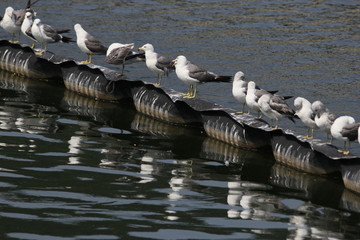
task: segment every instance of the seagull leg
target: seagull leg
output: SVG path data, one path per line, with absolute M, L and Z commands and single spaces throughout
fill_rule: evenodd
M 191 85 L 189 85 L 188 88 L 188 92 L 183 94 L 183 97 L 186 98 L 190 96 L 191 92 Z
M 346 141 L 344 141 L 344 149 L 343 154 L 345 155 L 349 155 L 350 151 L 350 146 L 351 148 L 350 144 L 351 144 L 349 140 L 348 143 L 348 147 L 347 151 L 345 147 L 346 145 Z
M 123 75 L 125 66 L 124 61 L 122 65 L 121 75 Z
M 35 52 L 35 55 L 39 55 L 39 56 L 43 55 L 43 52 L 44 44 L 45 43 L 41 42 L 41 46 L 39 51 Z
M 197 85 L 195 84 L 196 85 L 192 85 L 193 92 L 192 93 L 191 98 L 195 98 L 197 91 Z
M 155 86 L 160 86 L 161 84 L 162 76 L 159 72 L 158 74 L 157 83 L 156 82 Z

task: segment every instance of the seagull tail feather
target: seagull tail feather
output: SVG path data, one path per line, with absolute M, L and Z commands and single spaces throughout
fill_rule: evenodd
M 293 98 L 293 96 L 282 96 L 283 100 L 285 100 Z
M 72 40 L 72 38 L 64 36 L 61 36 L 61 41 L 65 43 L 74 42 L 76 41 Z
M 216 78 L 215 76 L 215 81 L 220 82 L 232 82 L 232 76 L 217 76 Z

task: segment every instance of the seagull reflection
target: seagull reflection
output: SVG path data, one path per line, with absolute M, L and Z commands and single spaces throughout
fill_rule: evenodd
M 144 155 L 141 159 L 140 167 L 141 181 L 140 179 L 139 183 L 146 183 L 154 181 L 156 179 L 152 176 L 155 174 L 159 172 L 158 166 L 156 165 L 156 161 L 154 157 L 151 156 L 152 154 L 148 152 L 148 153 Z
M 291 217 L 289 223 L 289 234 L 287 238 L 288 239 L 302 240 L 305 239 L 330 239 L 334 240 L 339 239 L 345 239 L 343 233 L 336 231 L 340 226 L 341 229 L 341 221 L 338 220 L 342 218 L 337 210 L 323 209 L 322 208 L 320 212 L 315 206 L 310 203 L 305 203 L 296 209 L 297 214 Z M 323 218 L 330 219 L 334 219 L 332 224 L 328 224 L 332 221 L 326 221 L 320 220 Z
M 236 218 L 256 220 L 267 220 L 272 218 L 271 215 L 273 212 L 280 208 L 286 208 L 278 199 L 273 199 L 268 195 L 262 192 L 269 187 L 264 185 L 243 181 L 236 181 L 232 182 L 228 182 L 228 188 L 229 190 L 227 198 L 227 202 L 232 208 L 228 210 L 228 218 Z M 263 191 L 254 191 L 256 190 L 261 190 Z M 236 207 L 240 206 L 241 208 Z
M 68 153 L 73 154 L 69 158 L 68 164 L 80 164 L 79 157 L 77 156 L 73 156 L 73 155 L 77 155 L 83 152 L 80 150 L 81 146 L 82 140 L 83 137 L 79 136 L 71 136 L 70 140 L 68 141 L 69 147 L 68 145 L 69 150 Z

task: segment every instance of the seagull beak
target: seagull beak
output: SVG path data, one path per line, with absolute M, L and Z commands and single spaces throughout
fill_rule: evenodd
M 174 67 L 177 63 L 177 59 L 175 59 L 171 61 L 171 66 L 173 66 Z
M 145 50 L 141 47 L 137 49 L 139 50 L 137 51 L 141 51 Z

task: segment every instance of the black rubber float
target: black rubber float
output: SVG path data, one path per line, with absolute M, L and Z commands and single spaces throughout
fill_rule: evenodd
M 273 130 L 266 122 L 247 115 L 237 115 L 234 110 L 223 107 L 217 104 L 197 99 L 189 99 L 183 98 L 181 93 L 163 87 L 159 87 L 140 81 L 135 81 L 119 75 L 118 72 L 96 65 L 85 65 L 73 60 L 65 59 L 55 55 L 47 53 L 40 57 L 36 56 L 29 47 L 25 47 L 2 40 L 0 44 L 0 67 L 5 70 L 33 78 L 61 78 L 66 88 L 83 95 L 106 101 L 120 101 L 129 98 L 133 103 L 137 111 L 162 121 L 172 124 L 191 125 L 200 126 L 208 136 L 230 144 L 237 147 L 253 149 L 271 148 L 276 161 L 306 172 L 316 174 L 327 174 L 337 172 L 347 173 L 343 182 L 359 182 L 360 168 L 360 156 L 346 156 L 338 152 L 336 147 L 325 143 L 318 139 L 308 140 L 290 131 L 281 129 Z M 349 189 L 360 193 L 360 188 L 347 183 Z M 352 163 L 350 169 L 355 169 L 352 174 L 345 170 L 350 159 Z

